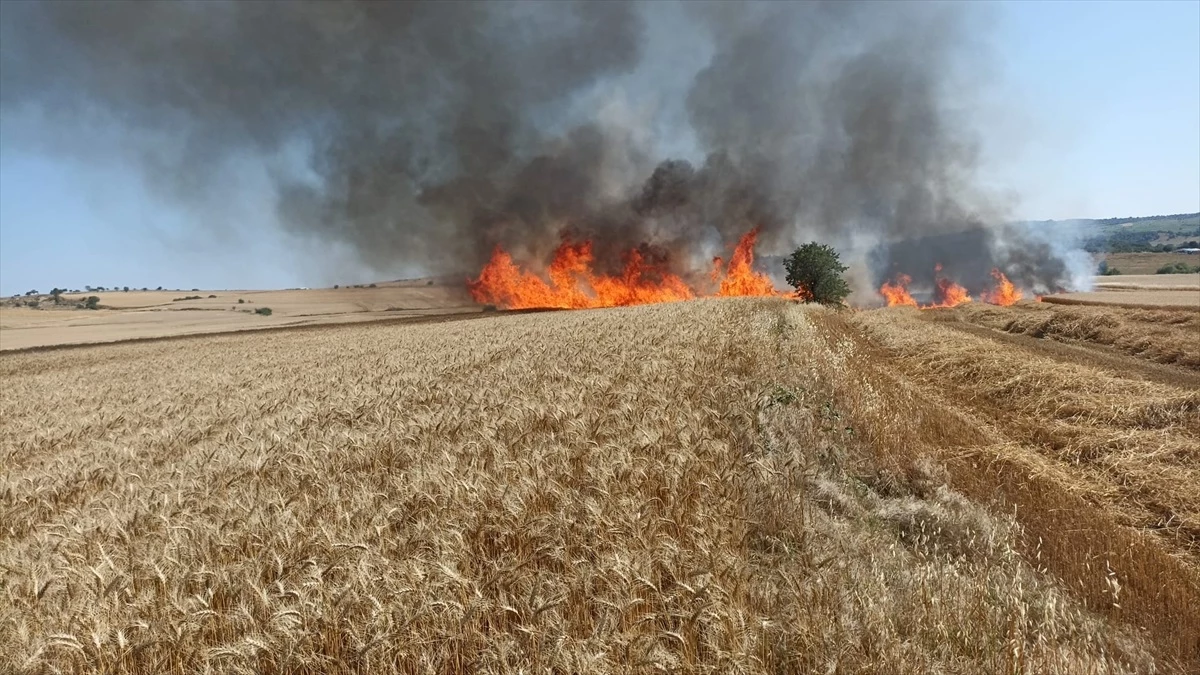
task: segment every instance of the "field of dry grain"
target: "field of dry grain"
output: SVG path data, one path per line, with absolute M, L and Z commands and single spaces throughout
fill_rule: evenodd
M 244 333 L 0 355 L 0 672 L 136 673 L 803 672 L 1110 673 L 1185 672 L 1200 659 L 1200 396 L 1200 345 L 1176 340 L 1191 333 L 1194 314 L 1037 305 L 835 312 L 775 299 L 725 299 L 603 310 L 488 315 L 437 324 L 356 324 L 317 330 Z
M 1050 295 L 1043 298 L 1046 303 L 1066 305 L 1095 306 L 1110 306 L 1146 309 L 1160 307 L 1175 309 L 1189 309 L 1200 312 L 1200 274 L 1144 274 L 1095 277 L 1094 290 Z
M 1045 296 L 1042 301 L 1051 304 L 1089 306 L 1109 306 L 1148 309 L 1156 308 L 1187 309 L 1200 312 L 1200 274 L 1181 274 L 1159 275 L 1150 274 L 1144 275 L 1096 276 L 1093 291 L 1063 293 Z
M 21 349 L 69 344 L 83 344 L 308 325 L 319 325 L 380 320 L 413 319 L 425 316 L 478 312 L 481 308 L 471 300 L 462 283 L 439 280 L 412 280 L 380 283 L 374 287 L 256 291 L 115 291 L 62 295 L 61 304 L 55 304 L 47 295 L 40 296 L 37 308 L 0 303 L 0 350 Z M 78 309 L 74 305 L 91 294 L 100 297 L 99 310 Z M 272 310 L 269 316 L 254 313 L 263 307 Z
M 1108 263 L 1109 267 L 1121 271 L 1121 276 L 1128 275 L 1154 275 L 1159 268 L 1177 263 L 1182 263 L 1193 267 L 1200 264 L 1200 255 L 1172 252 L 1152 253 L 1148 251 L 1138 253 L 1110 253 L 1103 256 Z M 1155 275 L 1160 277 L 1174 275 Z

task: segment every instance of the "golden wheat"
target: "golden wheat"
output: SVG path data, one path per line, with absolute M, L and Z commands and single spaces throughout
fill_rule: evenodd
M 715 300 L 623 309 L 496 317 L 436 325 L 347 327 L 335 330 L 212 337 L 1 356 L 0 580 L 0 671 L 139 673 L 230 672 L 288 673 L 565 672 L 1153 672 L 1181 662 L 1160 640 L 1094 608 L 1023 548 L 1020 520 L 961 495 L 940 463 L 945 449 L 915 441 L 897 473 L 881 439 L 907 422 L 888 406 L 902 399 L 874 386 L 849 337 L 833 331 L 835 316 L 777 300 Z M 1078 413 L 1092 423 L 1176 433 L 1172 420 L 1189 395 L 1137 391 L 1149 397 L 1137 407 Z M 1171 458 L 1132 475 L 1190 519 L 1194 515 Z M 1123 600 L 1121 569 L 1108 589 L 1114 605 Z M 1059 413 L 1044 402 L 1024 403 L 1019 410 Z M 1115 487 L 1096 490 L 1113 501 L 1129 496 Z
M 998 308 L 980 304 L 960 308 L 957 314 L 969 322 L 1010 332 L 1060 340 L 1110 346 L 1137 357 L 1160 363 L 1178 365 L 1194 370 L 1200 370 L 1200 312 L 1186 309 L 1161 308 L 1094 307 L 1082 305 L 1059 305 L 1048 303 L 1031 303 L 1015 308 Z M 1196 303 L 1200 307 L 1200 294 Z

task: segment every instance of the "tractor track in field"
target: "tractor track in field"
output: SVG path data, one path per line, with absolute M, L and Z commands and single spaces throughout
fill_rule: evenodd
M 1124 377 L 1133 377 L 1160 384 L 1185 388 L 1200 388 L 1200 374 L 1170 365 L 1157 363 L 1126 354 L 1112 347 L 1090 343 L 1068 342 L 1054 339 L 1040 338 L 1024 334 L 1012 333 L 964 321 L 957 316 L 942 315 L 937 312 L 923 312 L 920 316 L 924 320 L 987 339 L 1013 346 L 1030 353 L 1051 358 L 1057 361 L 1098 368 L 1120 373 Z

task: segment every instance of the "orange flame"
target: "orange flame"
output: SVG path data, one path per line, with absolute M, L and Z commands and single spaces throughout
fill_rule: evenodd
M 929 307 L 953 307 L 967 302 L 971 302 L 972 298 L 966 288 L 941 275 L 942 266 L 939 262 L 935 267 L 935 282 L 937 295 L 939 299 Z
M 721 280 L 717 295 L 722 297 L 745 296 L 784 296 L 789 294 L 776 291 L 773 283 L 767 275 L 753 270 L 754 249 L 759 231 L 757 227 L 743 236 L 737 245 Z M 714 278 L 718 278 L 721 258 L 715 259 Z
M 905 306 L 918 307 L 917 302 L 913 299 L 908 290 L 908 286 L 911 282 L 911 276 L 904 274 L 898 274 L 895 279 L 895 283 L 886 282 L 880 287 L 880 292 L 884 297 L 888 306 Z
M 993 267 L 991 274 L 996 282 L 996 287 L 992 291 L 983 293 L 983 298 L 986 302 L 997 305 L 1008 306 L 1013 304 L 1022 299 L 1023 295 L 1020 289 L 1016 288 L 1006 276 L 1002 272 Z
M 468 289 L 477 302 L 512 309 L 537 308 L 594 308 L 680 301 L 696 297 L 697 293 L 678 276 L 670 272 L 662 265 L 647 262 L 638 250 L 632 250 L 626 256 L 624 269 L 619 276 L 597 274 L 591 270 L 594 260 L 591 241 L 579 243 L 566 242 L 558 247 L 546 272 L 547 281 L 537 274 L 521 269 L 503 249 L 497 248 L 477 279 L 468 281 Z M 777 291 L 768 276 L 753 269 L 754 253 L 758 232 L 756 227 L 741 238 L 726 269 L 722 258 L 714 259 L 712 278 L 719 296 L 788 296 L 793 294 Z
M 897 276 L 894 282 L 885 282 L 880 289 L 880 293 L 884 296 L 887 306 L 910 306 L 925 309 L 953 307 L 973 301 L 967 289 L 941 274 L 943 265 L 937 264 L 935 268 L 935 287 L 936 301 L 925 305 L 919 305 L 907 290 L 912 278 L 902 273 Z M 1013 285 L 1005 275 L 997 269 L 992 269 L 991 274 L 996 281 L 996 287 L 991 291 L 985 291 L 981 296 L 984 301 L 998 305 L 1011 305 L 1022 299 L 1023 293 Z
M 488 264 L 483 268 L 478 279 L 468 282 L 468 289 L 477 302 L 513 309 L 536 308 L 573 308 L 604 307 L 684 300 L 694 295 L 681 278 L 654 265 L 646 264 L 641 253 L 635 250 L 627 254 L 625 266 L 620 276 L 598 275 L 592 272 L 593 255 L 591 242 L 574 243 L 564 242 L 555 252 L 547 272 L 549 283 L 534 273 L 520 269 L 507 252 L 497 248 Z

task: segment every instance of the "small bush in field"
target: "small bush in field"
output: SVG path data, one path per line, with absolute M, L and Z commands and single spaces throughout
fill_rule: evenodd
M 1177 262 L 1172 264 L 1160 267 L 1156 272 L 1158 274 L 1186 274 L 1200 272 L 1200 266 L 1193 267 L 1183 262 Z

